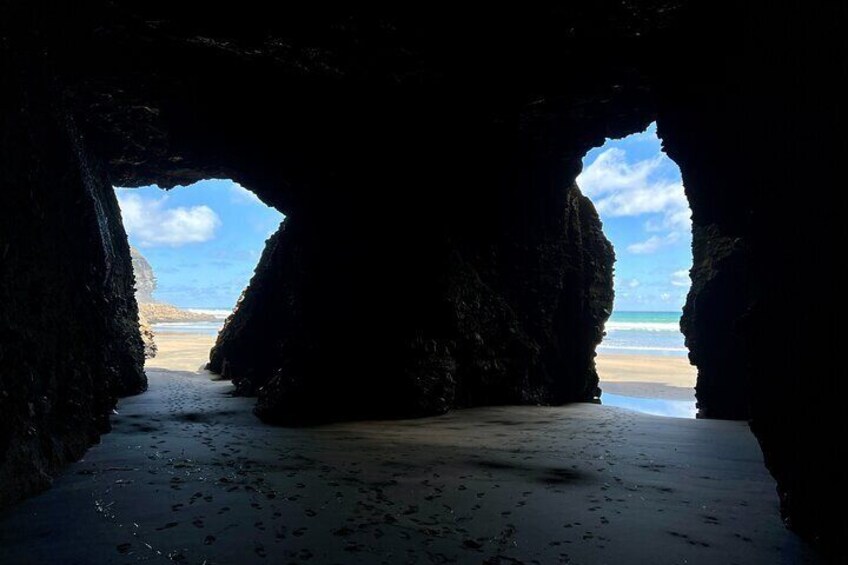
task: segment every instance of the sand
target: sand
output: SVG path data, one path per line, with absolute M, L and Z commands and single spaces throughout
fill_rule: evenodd
M 694 389 L 698 370 L 684 357 L 658 356 L 644 356 L 613 354 L 600 352 L 595 360 L 603 391 L 616 394 L 646 398 L 657 398 L 671 400 L 694 400 Z
M 808 550 L 779 520 L 773 481 L 765 470 L 757 444 L 744 423 L 655 417 L 592 403 L 562 407 L 497 407 L 455 411 L 441 417 L 396 421 L 348 423 L 306 428 L 278 428 L 261 425 L 251 413 L 253 399 L 231 397 L 232 386 L 205 373 L 158 369 L 149 364 L 150 392 L 120 401 L 111 432 L 79 462 L 68 467 L 50 490 L 0 515 L 0 563 L 406 563 L 421 563 L 730 564 L 817 563 Z M 157 363 L 201 364 L 189 358 L 190 344 L 182 340 L 166 346 Z
M 156 357 L 147 360 L 145 366 L 146 370 L 157 370 L 161 369 L 175 371 L 201 371 L 209 359 L 209 352 L 215 342 L 216 336 L 173 332 L 175 333 L 158 333 L 155 338 L 158 349 Z

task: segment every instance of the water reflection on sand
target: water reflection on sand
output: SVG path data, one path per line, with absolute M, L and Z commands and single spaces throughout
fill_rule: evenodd
M 602 405 L 619 407 L 628 409 L 643 413 L 654 415 L 683 418 L 695 418 L 697 410 L 695 401 L 674 400 L 634 397 L 607 393 L 603 393 L 601 400 Z

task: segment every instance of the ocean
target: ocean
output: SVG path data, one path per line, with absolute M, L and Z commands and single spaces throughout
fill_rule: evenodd
M 648 355 L 657 356 L 686 356 L 688 351 L 684 344 L 684 337 L 679 328 L 680 312 L 624 312 L 614 311 L 605 326 L 606 336 L 598 348 L 598 353 L 609 354 Z
M 617 355 L 686 357 L 688 353 L 679 325 L 681 312 L 630 312 L 614 311 L 605 325 L 606 335 L 597 349 L 600 355 Z M 658 398 L 645 398 L 604 392 L 600 400 L 604 405 L 615 406 L 653 415 L 687 418 L 696 418 L 697 409 L 693 391 L 692 400 L 673 400 Z M 603 374 L 601 374 L 601 387 L 604 387 Z
M 217 336 L 222 327 L 224 322 L 231 312 L 231 309 L 209 308 L 185 308 L 187 311 L 204 314 L 209 314 L 215 316 L 216 320 L 207 322 L 171 322 L 154 324 L 153 329 L 154 333 L 186 333 Z
M 606 354 L 652 355 L 685 357 L 688 352 L 684 344 L 684 339 L 679 327 L 680 312 L 621 312 L 615 311 L 605 325 L 606 336 L 598 348 L 599 352 Z M 187 322 L 154 324 L 154 331 L 165 333 L 192 333 L 204 335 L 217 335 L 232 310 L 217 308 L 186 308 L 187 311 L 214 315 L 217 319 L 213 322 Z

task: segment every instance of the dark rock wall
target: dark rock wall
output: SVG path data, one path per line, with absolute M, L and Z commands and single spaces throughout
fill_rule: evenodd
M 153 1 L 131 5 L 92 1 L 28 10 L 39 2 L 7 2 L 29 15 L 15 29 L 37 29 L 55 77 L 92 153 L 102 159 L 113 184 L 170 186 L 208 177 L 234 178 L 288 215 L 285 224 L 271 240 L 250 287 L 213 353 L 211 366 L 235 379 L 243 393 L 259 392 L 258 412 L 265 420 L 292 423 L 333 418 L 434 413 L 455 406 L 505 402 L 548 403 L 590 399 L 598 385 L 591 358 L 611 301 L 611 254 L 593 210 L 573 185 L 584 153 L 607 138 L 637 132 L 655 118 L 667 151 L 681 168 L 694 217 L 694 282 L 682 322 L 693 361 L 699 366 L 698 403 L 706 417 L 750 418 L 780 492 L 786 519 L 811 539 L 840 539 L 846 520 L 828 520 L 820 509 L 838 510 L 828 485 L 844 483 L 844 472 L 825 462 L 821 444 L 843 453 L 845 427 L 834 399 L 845 397 L 840 373 L 822 352 L 839 351 L 844 339 L 843 275 L 834 264 L 842 254 L 827 245 L 844 240 L 844 192 L 838 189 L 846 152 L 842 78 L 845 74 L 844 8 L 791 3 L 591 2 L 536 9 L 439 9 L 399 6 L 386 11 L 302 5 L 273 6 L 249 0 L 225 11 Z M 18 156 L 12 133 L 32 130 L 24 113 L 9 111 L 4 153 Z M 2 196 L 19 207 L 29 194 L 19 188 Z M 51 335 L 48 328 L 34 324 L 31 335 Z M 61 235 L 43 231 L 32 245 Z M 27 294 L 5 282 L 16 301 Z M 66 209 L 86 209 L 83 200 L 73 200 Z M 19 158 L 10 172 L 31 166 Z M 32 199 L 54 203 L 52 192 Z M 64 171 L 60 158 L 47 166 Z
M 847 332 L 837 323 L 845 316 L 845 271 L 840 266 L 845 230 L 846 195 L 839 188 L 848 147 L 845 136 L 844 79 L 848 65 L 845 37 L 845 7 L 752 3 L 728 19 L 726 11 L 704 9 L 694 13 L 688 32 L 675 36 L 674 44 L 692 57 L 676 73 L 658 81 L 658 127 L 667 152 L 680 166 L 693 213 L 693 285 L 681 320 L 692 360 L 698 366 L 697 396 L 700 409 L 708 417 L 748 419 L 762 447 L 767 466 L 777 480 L 782 512 L 788 526 L 840 556 L 846 555 L 839 545 L 848 532 L 843 495 L 833 489 L 848 478 L 845 467 L 833 462 L 846 455 L 844 409 L 838 407 L 846 392 L 844 370 L 830 352 L 840 351 Z M 720 29 L 723 47 L 715 51 L 702 49 L 715 39 Z
M 239 394 L 253 395 L 270 380 L 276 369 L 275 365 L 281 349 L 285 347 L 295 326 L 293 320 L 297 315 L 298 304 L 294 295 L 294 284 L 299 277 L 300 251 L 292 241 L 290 222 L 284 221 L 276 233 L 269 238 L 248 288 L 243 294 L 232 313 L 226 321 L 210 354 L 209 370 L 233 381 Z
M 796 531 L 827 544 L 843 560 L 848 532 L 844 492 L 833 491 L 833 485 L 845 484 L 848 477 L 844 464 L 832 464 L 848 456 L 844 400 L 848 391 L 845 366 L 830 353 L 843 350 L 848 332 L 842 322 L 848 310 L 844 294 L 848 281 L 843 263 L 848 198 L 841 188 L 848 149 L 845 78 L 848 74 L 848 48 L 845 31 L 848 18 L 845 5 L 829 4 L 812 8 L 800 3 L 794 11 L 768 13 L 756 34 L 746 33 L 752 45 L 762 46 L 745 66 L 757 70 L 748 79 L 744 102 L 735 113 L 759 139 L 747 141 L 748 157 L 740 163 L 755 190 L 752 209 L 751 268 L 755 300 L 742 324 L 754 400 L 751 405 L 751 427 L 762 445 L 767 465 L 777 480 L 784 518 Z M 759 110 L 753 117 L 745 115 L 751 107 Z M 787 308 L 793 321 L 786 323 Z
M 706 226 L 695 224 L 693 228 L 693 267 L 691 274 L 693 285 L 688 296 L 681 320 L 681 328 L 685 336 L 691 362 L 699 368 L 696 392 L 700 418 L 748 419 L 750 413 L 751 397 L 749 368 L 745 362 L 746 350 L 742 327 L 753 300 L 749 268 L 750 254 L 748 238 L 722 234 L 720 227 L 714 224 Z
M 485 248 L 452 243 L 449 238 L 422 229 L 423 240 L 395 225 L 393 231 L 370 231 L 367 221 L 351 215 L 347 220 L 336 216 L 331 225 L 289 217 L 269 242 L 250 285 L 221 334 L 211 355 L 210 369 L 234 380 L 240 393 L 259 393 L 258 414 L 267 421 L 293 423 L 359 417 L 424 415 L 443 412 L 452 407 L 504 403 L 557 403 L 594 398 L 598 393 L 593 356 L 612 303 L 612 253 L 593 207 L 574 186 L 560 190 L 566 196 L 550 236 L 536 234 L 527 241 L 488 242 Z
M 78 458 L 108 427 L 108 416 L 119 395 L 136 393 L 146 389 L 129 252 L 114 193 L 97 161 L 86 151 L 84 141 L 45 76 L 41 59 L 18 53 L 14 58 L 3 44 L 2 68 L 4 101 L 0 115 L 0 507 L 49 485 L 53 473 L 65 462 Z

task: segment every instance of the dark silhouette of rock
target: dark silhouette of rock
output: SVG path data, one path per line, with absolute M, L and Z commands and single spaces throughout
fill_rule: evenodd
M 272 238 L 247 293 L 216 346 L 210 365 L 259 395 L 257 413 L 267 421 L 293 423 L 350 417 L 431 414 L 456 406 L 506 402 L 551 403 L 592 399 L 598 385 L 591 358 L 610 304 L 612 255 L 596 215 L 574 185 L 583 155 L 606 138 L 634 133 L 656 119 L 665 150 L 680 166 L 693 213 L 695 266 L 683 327 L 699 372 L 698 401 L 703 415 L 749 419 L 775 478 L 787 523 L 811 540 L 835 544 L 846 528 L 840 500 L 831 490 L 843 482 L 844 423 L 835 399 L 843 397 L 842 373 L 826 355 L 844 344 L 844 273 L 828 243 L 844 241 L 844 195 L 839 189 L 846 150 L 842 79 L 846 63 L 842 7 L 647 1 L 582 3 L 548 8 L 419 8 L 406 5 L 383 11 L 298 4 L 272 7 L 249 0 L 224 11 L 155 1 L 131 5 L 94 1 L 58 7 L 42 2 L 5 2 L 0 9 L 2 76 L 14 103 L 3 107 L 0 280 L 2 355 L 2 492 L 25 493 L 33 469 L 49 473 L 100 431 L 114 394 L 142 389 L 136 323 L 127 249 L 108 184 L 173 186 L 205 178 L 232 178 L 287 215 L 284 227 Z M 71 437 L 70 448 L 57 457 L 55 439 Z M 54 340 L 55 331 L 70 324 L 72 339 Z M 18 441 L 29 428 L 42 440 Z
M 121 225 L 116 198 L 100 162 L 90 150 L 52 80 L 48 78 L 44 58 L 18 32 L 12 54 L 8 47 L 4 14 L 0 13 L 4 38 L 0 67 L 6 100 L 0 112 L 0 340 L 0 507 L 50 485 L 52 475 L 66 462 L 77 458 L 110 426 L 108 418 L 119 396 L 145 391 L 147 382 L 142 369 L 143 356 L 128 245 Z
M 219 336 L 208 369 L 233 379 L 241 393 L 260 395 L 257 412 L 265 421 L 289 423 L 373 416 L 421 415 L 444 412 L 452 407 L 510 403 L 547 404 L 591 399 L 598 395 L 598 378 L 594 368 L 594 346 L 601 340 L 603 324 L 612 307 L 612 253 L 591 203 L 573 186 L 566 190 L 562 215 L 550 233 L 534 234 L 533 241 L 502 240 L 483 253 L 475 249 L 456 249 L 445 241 L 433 251 L 422 249 L 414 254 L 387 247 L 391 260 L 358 273 L 350 271 L 351 265 L 368 261 L 369 250 L 386 243 L 350 228 L 348 240 L 324 247 L 312 230 L 331 227 L 305 225 L 289 217 L 269 242 L 250 285 Z M 350 373 L 369 366 L 367 379 L 352 378 Z M 392 306 L 387 309 L 374 308 L 385 301 Z M 338 287 L 340 279 L 354 283 Z M 367 361 L 376 354 L 381 362 Z

